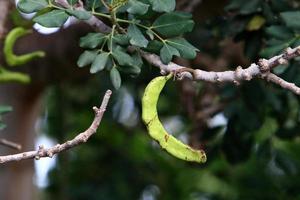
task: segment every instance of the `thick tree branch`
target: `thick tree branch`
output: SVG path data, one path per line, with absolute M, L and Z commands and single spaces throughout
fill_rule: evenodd
M 110 97 L 112 93 L 110 90 L 107 90 L 103 98 L 100 108 L 94 107 L 93 108 L 95 115 L 93 122 L 87 130 L 79 134 L 73 139 L 66 142 L 62 144 L 58 144 L 53 147 L 49 148 L 45 148 L 41 145 L 38 150 L 34 151 L 25 152 L 17 154 L 10 155 L 4 156 L 0 156 L 0 163 L 4 163 L 14 161 L 18 161 L 28 159 L 39 159 L 43 157 L 50 157 L 50 158 L 54 155 L 72 148 L 86 142 L 97 130 L 102 119 L 104 113 L 108 104 Z
M 249 81 L 257 77 L 262 78 L 266 78 L 270 81 L 274 83 L 299 95 L 300 88 L 295 85 L 296 84 L 289 83 L 282 79 L 270 73 L 273 68 L 281 64 L 286 64 L 290 60 L 296 57 L 300 56 L 300 46 L 293 48 L 289 48 L 282 54 L 273 57 L 269 59 L 260 59 L 258 64 L 252 63 L 249 67 L 244 69 L 239 66 L 235 71 L 212 72 L 204 71 L 205 70 L 187 68 L 176 64 L 175 63 L 163 64 L 159 57 L 159 56 L 145 52 L 142 52 L 143 57 L 150 63 L 155 66 L 160 68 L 163 74 L 172 73 L 170 72 L 176 73 L 179 79 L 186 78 L 192 79 L 196 81 L 204 81 L 216 83 L 221 82 L 232 82 L 238 85 L 242 81 Z
M 201 81 L 199 80 L 210 82 L 229 82 L 238 83 L 241 81 L 246 80 L 248 81 L 255 77 L 262 76 L 265 72 L 269 71 L 276 66 L 280 64 L 286 63 L 287 61 L 300 55 L 300 46 L 293 49 L 289 48 L 285 53 L 271 58 L 269 60 L 261 59 L 258 64 L 252 64 L 247 68 L 244 69 L 239 66 L 235 71 L 211 72 L 206 71 L 198 69 L 193 69 L 184 67 L 171 62 L 168 64 L 163 64 L 158 55 L 142 52 L 143 57 L 150 63 L 157 67 L 159 67 L 162 71 L 164 73 L 178 72 L 178 76 L 181 78 L 187 78 L 192 79 L 192 78 L 196 81 Z

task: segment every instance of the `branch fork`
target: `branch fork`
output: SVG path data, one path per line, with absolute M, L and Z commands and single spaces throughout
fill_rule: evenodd
M 17 154 L 10 155 L 4 156 L 0 156 L 0 164 L 9 162 L 13 161 L 17 161 L 29 159 L 34 159 L 38 160 L 43 157 L 47 157 L 52 158 L 54 155 L 62 152 L 77 146 L 83 143 L 87 142 L 88 139 L 94 134 L 95 134 L 99 126 L 102 119 L 103 115 L 106 110 L 109 101 L 111 96 L 112 92 L 111 90 L 107 90 L 103 98 L 100 108 L 94 107 L 93 106 L 94 113 L 95 111 L 95 116 L 93 121 L 89 128 L 83 132 L 78 134 L 74 139 L 67 141 L 66 142 L 62 144 L 58 144 L 52 147 L 48 148 L 46 148 L 42 145 L 39 146 L 38 150 L 34 151 L 30 151 Z

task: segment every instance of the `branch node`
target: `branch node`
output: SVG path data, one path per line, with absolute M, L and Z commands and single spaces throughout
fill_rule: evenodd
M 268 60 L 264 59 L 259 59 L 258 63 L 260 70 L 262 73 L 262 74 L 266 73 L 270 71 L 269 63 Z
M 279 58 L 278 61 L 278 62 L 280 65 L 284 65 L 288 64 L 288 60 L 282 57 L 283 58 Z
M 252 80 L 252 76 L 247 72 L 245 72 L 244 75 L 245 80 L 248 81 Z
M 214 80 L 219 83 L 221 82 L 220 78 L 218 74 L 219 73 L 215 73 L 215 75 Z
M 233 83 L 237 86 L 241 85 L 240 84 L 240 82 L 236 80 L 234 80 Z
M 184 78 L 184 74 L 183 74 L 184 72 L 189 73 L 191 74 L 193 78 L 192 80 L 196 80 L 196 73 L 194 69 L 186 67 L 182 67 L 180 68 L 179 68 L 172 70 L 173 75 L 174 73 L 174 78 L 176 78 L 178 80 L 182 80 Z
M 183 75 L 181 73 L 177 73 L 175 77 L 174 75 L 174 80 L 179 80 L 179 81 L 183 80 Z
M 36 158 L 37 160 L 41 159 L 39 158 L 43 156 L 45 152 L 45 149 L 44 145 L 40 145 L 38 148 L 38 150 Z
M 290 47 L 289 47 L 285 49 L 283 56 L 286 57 L 289 55 L 293 54 L 293 49 Z
M 18 161 L 28 159 L 34 159 L 38 160 L 43 157 L 53 157 L 53 155 L 67 150 L 79 145 L 83 143 L 83 141 L 85 142 L 95 133 L 101 122 L 104 112 L 105 111 L 111 96 L 112 92 L 111 90 L 107 90 L 103 98 L 100 108 L 94 107 L 94 108 L 97 112 L 92 123 L 90 127 L 83 132 L 78 134 L 76 137 L 62 144 L 58 144 L 52 147 L 48 148 L 46 148 L 42 145 L 38 146 L 38 150 L 25 152 L 22 153 L 3 156 L 0 156 L 0 163 L 4 163 L 14 161 Z
M 98 109 L 95 105 L 93 108 L 93 110 L 95 113 L 97 115 L 99 111 L 99 107 Z
M 299 56 L 300 54 L 300 48 L 299 46 L 296 50 L 296 52 Z
M 161 69 L 160 72 L 161 75 L 167 75 L 167 72 L 165 70 Z
M 51 150 L 49 150 L 46 152 L 48 157 L 51 158 L 53 157 L 53 154 Z
M 243 70 L 241 66 L 238 66 L 235 71 L 235 78 L 234 82 L 233 80 L 234 84 L 239 85 L 240 84 L 239 81 L 242 80 L 243 76 Z

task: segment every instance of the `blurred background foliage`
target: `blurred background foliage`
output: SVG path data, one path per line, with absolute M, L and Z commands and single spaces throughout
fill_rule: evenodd
M 188 104 L 187 96 L 183 88 L 185 82 L 169 82 L 160 97 L 159 110 L 161 119 L 173 134 L 196 147 L 202 146 L 208 154 L 208 162 L 202 165 L 185 162 L 174 158 L 163 151 L 150 139 L 141 120 L 141 96 L 146 85 L 151 79 L 159 74 L 158 70 L 149 66 L 143 66 L 141 74 L 137 77 L 122 76 L 123 84 L 120 90 L 114 92 L 112 100 L 96 135 L 86 144 L 58 156 L 57 164 L 49 175 L 50 181 L 49 185 L 42 194 L 44 199 L 87 199 L 92 200 L 107 199 L 141 199 L 145 200 L 160 199 L 166 200 L 177 199 L 183 200 L 208 199 L 299 199 L 300 173 L 299 97 L 283 89 L 259 80 L 243 83 L 238 87 L 231 84 L 212 85 L 207 83 L 187 83 L 193 89 L 192 104 Z M 296 0 L 232 0 L 228 1 L 203 1 L 195 11 L 196 29 L 186 37 L 193 44 L 201 50 L 199 57 L 190 64 L 196 68 L 205 60 L 216 60 L 221 57 L 225 58 L 226 67 L 220 69 L 208 64 L 202 66 L 210 70 L 233 69 L 237 66 L 255 62 L 262 57 L 268 58 L 281 52 L 288 46 L 296 46 L 300 44 L 300 2 Z M 51 86 L 46 97 L 45 117 L 47 121 L 45 128 L 48 135 L 62 142 L 74 136 L 80 131 L 87 128 L 93 117 L 91 107 L 99 104 L 100 98 L 107 88 L 111 88 L 108 74 L 102 73 L 87 79 L 61 83 Z M 299 58 L 289 64 L 278 67 L 275 72 L 285 79 L 300 85 Z M 222 109 L 205 117 L 194 117 L 208 106 L 214 106 L 223 104 Z M 221 125 L 211 126 L 208 122 L 210 118 L 221 113 L 226 117 L 227 123 Z M 225 56 L 229 53 L 242 55 L 242 59 Z M 228 40 L 238 43 L 240 52 Z M 202 101 L 208 96 L 212 96 L 208 104 Z

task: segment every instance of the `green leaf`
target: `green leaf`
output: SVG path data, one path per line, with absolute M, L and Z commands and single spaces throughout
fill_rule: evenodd
M 273 38 L 270 38 L 272 39 L 266 41 L 266 45 L 269 46 L 273 46 L 278 45 L 284 43 L 282 42 L 284 41 Z
M 92 14 L 91 13 L 84 10 L 79 10 L 67 9 L 66 11 L 68 14 L 73 16 L 77 18 L 78 19 L 83 20 L 87 20 L 91 18 L 92 16 Z
M 110 56 L 109 59 L 107 61 L 105 68 L 108 72 L 109 71 L 114 67 L 115 63 L 114 63 L 112 58 Z
M 128 28 L 128 35 L 130 38 L 130 43 L 133 45 L 141 47 L 147 47 L 148 43 L 148 41 L 140 30 L 136 25 L 132 24 L 130 24 Z
M 68 0 L 68 3 L 71 5 L 73 5 L 77 3 L 79 1 L 77 0 Z
M 80 47 L 85 48 L 89 48 L 93 49 L 102 44 L 106 37 L 107 36 L 101 33 L 89 33 L 85 36 L 80 38 L 80 44 L 79 42 Z
M 0 106 L 0 114 L 4 114 L 8 112 L 11 112 L 12 111 L 12 107 L 10 106 Z
M 109 54 L 110 53 L 105 52 L 103 53 L 102 53 L 96 56 L 96 57 L 93 62 L 91 66 L 90 73 L 95 73 L 104 69 L 108 60 Z
M 293 37 L 293 33 L 289 29 L 284 26 L 280 26 L 275 25 L 271 26 L 265 29 L 266 34 L 272 38 L 280 39 L 281 40 L 285 40 L 289 39 Z
M 139 66 L 137 67 L 141 68 L 143 64 L 143 62 L 142 58 L 139 52 L 134 52 L 136 53 L 133 53 L 132 57 L 133 59 L 134 64 L 133 62 L 134 67 L 135 66 Z
M 292 9 L 292 5 L 294 5 L 290 2 L 285 0 L 271 0 L 267 3 L 270 4 L 273 10 L 277 12 L 281 12 L 285 11 L 290 10 Z
M 291 46 L 292 47 L 294 48 L 300 46 L 300 38 L 297 38 Z
M 265 58 L 269 58 L 281 52 L 286 48 L 288 48 L 286 47 L 290 46 L 285 43 L 281 44 L 269 47 L 262 49 L 261 53 L 260 51 L 260 56 L 264 57 Z
M 121 77 L 119 72 L 116 67 L 113 67 L 110 72 L 110 78 L 113 85 L 115 89 L 119 89 L 121 85 Z
M 175 48 L 165 43 L 160 51 L 160 55 L 161 59 L 164 64 L 168 64 L 172 59 L 172 58 L 174 55 L 179 56 L 180 56 L 180 55 L 179 51 Z
M 139 75 L 141 71 L 141 68 L 137 66 L 122 66 L 124 67 L 120 68 L 121 71 L 128 74 L 135 76 Z
M 268 139 L 277 131 L 278 127 L 277 121 L 275 119 L 268 117 L 267 117 L 260 128 L 254 133 L 254 135 L 256 142 L 261 143 L 267 140 Z
M 129 65 L 121 67 L 120 70 L 125 73 L 127 73 L 131 75 L 136 76 L 140 74 L 141 72 L 141 68 L 143 64 L 143 61 L 140 54 L 137 52 L 135 52 L 132 56 L 134 64 L 130 66 L 127 66 Z
M 65 11 L 61 10 L 54 10 L 52 11 L 34 18 L 33 21 L 45 27 L 59 27 L 63 25 L 67 20 L 69 16 Z
M 266 20 L 266 24 L 275 24 L 277 20 L 276 21 L 277 16 L 273 13 L 273 11 L 270 6 L 271 5 L 266 2 L 263 2 L 262 7 L 262 14 L 265 18 Z
M 152 41 L 154 38 L 154 34 L 151 30 L 147 30 L 146 33 L 150 38 Z
M 233 0 L 229 1 L 228 5 L 226 5 L 224 9 L 226 10 L 224 11 L 230 11 L 239 9 L 244 3 L 243 1 L 239 0 Z
M 198 49 L 192 45 L 187 41 L 183 38 L 173 38 L 175 39 L 171 39 L 167 40 L 167 43 L 176 48 L 179 52 L 181 56 L 182 57 L 188 59 L 194 59 L 196 56 L 197 55 L 196 51 L 198 51 Z
M 146 49 L 147 51 L 158 54 L 160 53 L 160 49 L 163 47 L 163 43 L 159 41 L 155 40 L 151 40 L 153 41 L 150 41 Z
M 79 67 L 83 67 L 88 65 L 92 63 L 95 59 L 97 55 L 97 51 L 84 51 L 79 57 L 78 62 L 77 60 L 77 64 Z
M 102 3 L 101 4 L 101 0 L 86 0 L 85 3 L 87 8 L 91 10 L 94 10 L 100 7 L 101 7 Z
M 129 4 L 128 2 L 129 7 L 127 8 L 127 12 L 131 13 L 132 14 L 142 15 L 146 13 L 148 11 L 149 5 L 136 0 L 129 0 Z
M 126 50 L 124 50 L 119 46 L 117 46 L 114 50 L 112 54 L 114 58 L 115 59 L 116 59 L 119 64 L 120 65 L 122 66 L 127 65 L 131 66 L 134 65 L 134 62 L 131 56 L 124 51 Z
M 46 0 L 20 0 L 17 5 L 17 7 L 21 12 L 29 14 L 30 13 L 36 12 L 42 9 L 47 7 L 48 5 L 48 1 Z
M 239 11 L 241 15 L 242 14 L 247 15 L 253 13 L 258 12 L 260 8 L 261 11 L 260 5 L 261 7 L 262 1 L 260 0 L 252 0 L 250 1 L 245 1 L 247 2 L 242 1 L 243 3 Z
M 273 46 L 271 46 L 262 50 L 260 53 L 261 56 L 265 58 L 269 58 L 277 54 L 282 52 L 282 51 L 288 47 L 290 47 L 296 40 L 297 42 L 297 38 L 292 38 L 292 39 L 279 43 Z
M 262 26 L 266 23 L 266 19 L 263 17 L 259 15 L 256 15 L 252 17 L 252 18 L 247 25 L 246 30 L 249 31 L 256 31 L 262 28 Z
M 176 1 L 174 0 L 150 0 L 151 5 L 152 3 L 152 8 L 154 11 L 161 12 L 170 12 L 174 10 L 176 5 Z
M 288 27 L 294 29 L 300 29 L 300 11 L 287 11 L 289 12 L 284 12 L 280 13 L 280 15 L 283 20 L 287 26 Z
M 121 34 L 117 34 L 113 36 L 113 41 L 118 44 L 123 45 L 129 45 L 129 41 L 130 39 L 128 35 Z
M 173 37 L 178 36 L 184 33 L 192 31 L 194 24 L 193 20 L 190 19 L 191 15 L 183 13 L 177 12 L 171 12 L 173 13 L 168 13 L 164 14 L 157 18 L 153 24 L 152 28 L 156 31 L 162 35 L 166 37 Z

